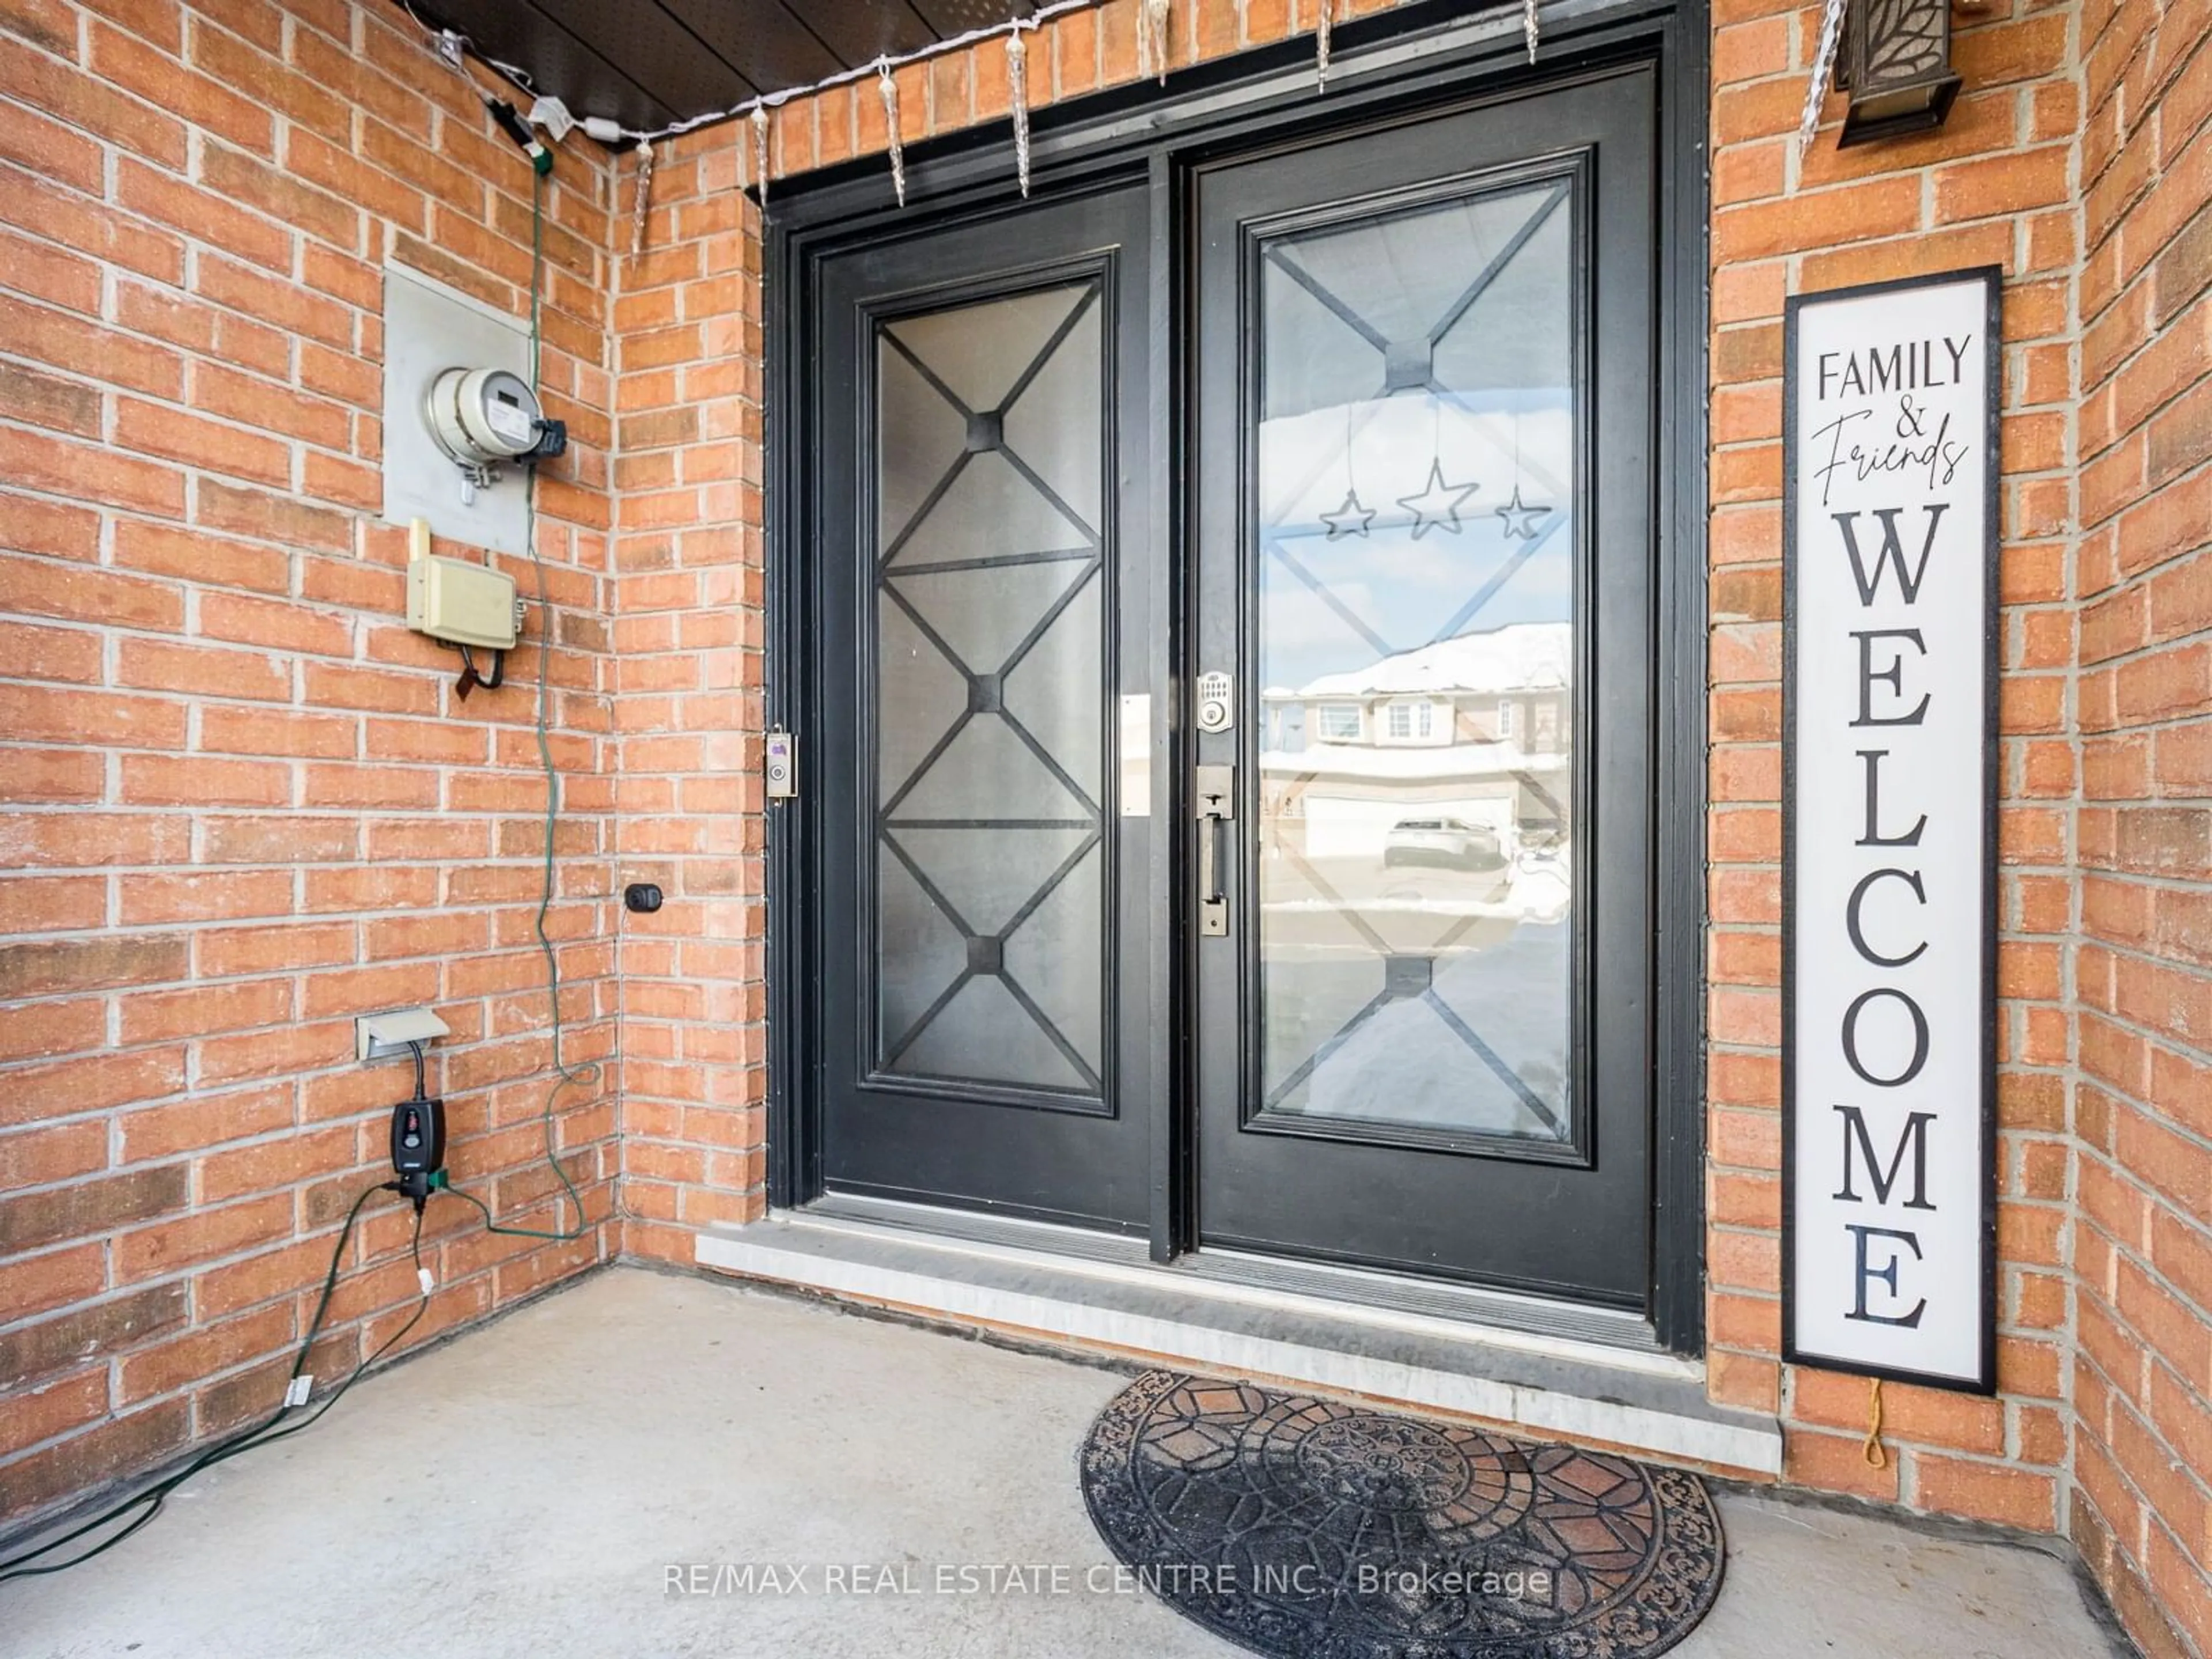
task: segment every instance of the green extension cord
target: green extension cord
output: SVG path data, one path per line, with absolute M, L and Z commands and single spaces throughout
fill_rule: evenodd
M 551 1024 L 552 1066 L 558 1077 L 547 1093 L 541 1115 L 545 1158 L 576 1212 L 576 1226 L 550 1231 L 500 1224 L 482 1200 L 441 1178 L 433 1182 L 477 1208 L 491 1234 L 569 1243 L 587 1234 L 598 1224 L 586 1220 L 582 1198 L 556 1152 L 555 1106 L 565 1090 L 598 1084 L 604 1073 L 604 1062 L 592 1060 L 572 1067 L 564 1057 L 557 955 L 544 925 L 555 893 L 555 832 L 560 801 L 560 779 L 549 743 L 549 666 L 552 647 L 552 618 L 545 567 L 535 541 L 535 469 L 532 470 L 526 495 L 526 543 L 535 572 L 542 636 L 536 684 L 535 740 L 546 783 L 541 895 L 534 919 L 534 933 L 546 965 Z M 533 174 L 530 385 L 534 394 L 539 386 L 542 347 L 541 312 L 544 173 Z
M 366 1188 L 355 1198 L 342 1225 L 313 1316 L 296 1355 L 288 1382 L 286 1403 L 264 1420 L 206 1449 L 169 1475 L 38 1547 L 0 1560 L 0 1583 L 58 1572 L 105 1553 L 149 1524 L 162 1510 L 168 1496 L 196 1474 L 238 1455 L 302 1431 L 319 1419 L 374 1364 L 411 1332 L 428 1310 L 431 1291 L 424 1289 L 410 1319 L 358 1364 L 303 1420 L 279 1430 L 276 1426 L 295 1407 L 290 1403 L 291 1387 L 304 1375 L 310 1352 L 321 1334 L 347 1245 L 363 1204 L 376 1192 L 392 1189 L 387 1182 Z M 143 1507 L 143 1511 L 128 1525 L 90 1547 L 64 1559 L 32 1565 L 40 1559 Z M 417 1211 L 411 1245 L 413 1261 L 421 1273 L 421 1212 Z

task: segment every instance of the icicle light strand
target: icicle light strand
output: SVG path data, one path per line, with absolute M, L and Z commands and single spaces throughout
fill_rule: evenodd
M 1805 94 L 1797 139 L 1798 155 L 1801 161 L 1809 152 L 1817 134 L 1820 114 L 1835 64 L 1848 0 L 1826 0 L 1818 45 Z
M 939 40 L 905 54 L 883 57 L 807 84 L 787 88 L 649 130 L 620 127 L 620 137 L 640 144 L 658 143 L 720 123 L 750 118 L 755 130 L 756 185 L 764 204 L 768 182 L 767 130 L 769 112 L 790 102 L 877 76 L 890 122 L 890 147 L 895 190 L 904 204 L 903 153 L 896 118 L 896 94 L 891 78 L 892 70 L 964 50 L 995 37 L 1013 38 L 1062 15 L 1103 10 L 1107 0 L 1048 0 L 1024 16 Z M 1169 43 L 1173 0 L 1140 0 L 1137 9 L 1139 75 L 1166 83 L 1170 65 Z M 518 88 L 536 95 L 538 89 L 525 70 L 483 53 L 469 37 L 457 31 L 431 28 L 416 16 L 434 51 L 457 69 L 461 53 L 473 55 Z M 1331 65 L 1331 32 L 1336 0 L 1316 0 L 1316 85 L 1325 88 Z M 1835 56 L 1832 35 L 1841 17 L 1844 0 L 1828 0 L 1828 27 L 1824 32 L 1824 55 L 1815 74 L 1815 89 L 1825 82 Z M 1537 0 L 1523 0 L 1523 27 L 1532 62 L 1537 45 Z M 1818 90 L 1809 98 L 1808 122 L 1817 119 Z
M 630 252 L 633 260 L 641 256 L 643 250 L 653 170 L 654 154 L 652 143 L 648 140 L 640 142 L 637 152 L 637 167 Z
M 1030 194 L 1030 144 L 1026 70 L 1027 51 L 1024 31 L 1017 29 L 1007 37 L 1006 52 L 1018 178 L 1021 194 L 1025 199 Z
M 1156 75 L 1160 84 L 1165 85 L 1169 69 L 1169 23 L 1172 0 L 1141 0 L 1139 18 L 1139 53 L 1140 75 Z
M 906 199 L 906 182 L 897 88 L 889 59 L 878 62 L 878 89 L 885 112 L 888 140 L 888 153 L 895 194 L 898 204 L 903 208 Z
M 994 38 L 1034 28 L 1054 18 L 1073 13 L 1098 10 L 1104 0 L 1050 0 L 1021 19 L 967 31 L 898 56 L 887 55 L 802 86 L 789 88 L 647 131 L 623 128 L 623 137 L 634 140 L 651 139 L 656 143 L 725 121 L 745 118 L 758 109 L 772 109 L 791 100 L 804 98 L 901 67 L 960 51 Z M 1164 77 L 1164 60 L 1158 71 Z M 494 64 L 505 74 L 507 66 Z M 1164 11 L 1166 0 L 1158 0 Z

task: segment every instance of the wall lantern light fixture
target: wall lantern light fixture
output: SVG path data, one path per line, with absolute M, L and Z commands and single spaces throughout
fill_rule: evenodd
M 1933 128 L 1943 124 L 1962 82 L 1951 65 L 1951 0 L 1850 0 L 1836 69 L 1836 84 L 1848 94 L 1848 106 L 1838 143 L 1840 148 Z

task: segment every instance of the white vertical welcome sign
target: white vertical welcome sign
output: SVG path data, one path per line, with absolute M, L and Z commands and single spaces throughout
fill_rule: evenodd
M 1994 904 L 1999 272 L 1984 270 L 1792 298 L 1785 321 L 1784 1358 L 1798 1363 L 1987 1393 L 1994 1389 Z

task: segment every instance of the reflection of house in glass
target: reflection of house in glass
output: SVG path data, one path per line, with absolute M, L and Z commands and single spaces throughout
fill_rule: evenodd
M 1400 855 L 1427 853 L 1437 861 L 1481 861 L 1485 843 L 1500 857 L 1562 846 L 1571 830 L 1573 625 L 1562 622 L 1516 623 L 1385 656 L 1360 669 L 1322 677 L 1295 689 L 1270 688 L 1262 693 L 1261 817 L 1267 843 L 1309 858 L 1392 861 Z

